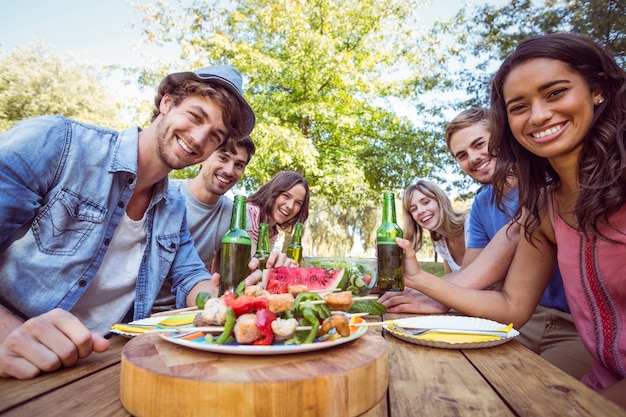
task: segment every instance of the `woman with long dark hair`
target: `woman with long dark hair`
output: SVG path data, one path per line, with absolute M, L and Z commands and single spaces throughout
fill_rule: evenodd
M 269 223 L 270 245 L 273 247 L 278 235 L 278 226 L 287 233 L 291 233 L 293 225 L 298 222 L 305 224 L 308 217 L 310 193 L 308 183 L 304 177 L 297 172 L 287 171 L 282 171 L 262 186 L 253 194 L 247 198 L 247 215 L 252 227 L 248 231 L 253 241 L 252 254 L 256 249 L 258 238 L 258 228 L 260 223 Z
M 497 197 L 501 202 L 508 175 L 512 174 L 518 179 L 519 207 L 514 219 L 521 224 L 523 234 L 501 291 L 477 291 L 455 286 L 422 273 L 413 257 L 410 241 L 398 240 L 406 252 L 405 279 L 409 285 L 463 313 L 492 319 L 521 326 L 529 319 L 558 261 L 571 313 L 584 345 L 593 357 L 592 372 L 581 379 L 585 383 L 626 409 L 626 279 L 626 82 L 626 73 L 604 49 L 591 39 L 576 34 L 553 34 L 526 39 L 503 63 L 493 79 L 491 103 L 492 127 L 491 150 L 498 160 L 493 182 Z

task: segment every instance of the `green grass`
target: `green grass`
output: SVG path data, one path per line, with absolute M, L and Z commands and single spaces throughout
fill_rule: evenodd
M 443 276 L 445 273 L 443 263 L 437 262 L 420 262 L 420 265 L 424 271 L 431 273 L 437 276 Z

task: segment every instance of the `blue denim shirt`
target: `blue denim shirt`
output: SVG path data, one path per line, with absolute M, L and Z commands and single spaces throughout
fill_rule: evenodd
M 15 313 L 27 318 L 38 315 L 57 307 L 70 310 L 85 291 L 99 269 L 108 245 L 132 195 L 136 182 L 138 147 L 138 127 L 120 132 L 79 123 L 62 117 L 45 116 L 20 122 L 0 136 L 0 303 Z M 171 279 L 178 308 L 186 305 L 186 296 L 195 284 L 211 277 L 196 252 L 186 224 L 185 202 L 177 187 L 169 187 L 167 177 L 155 185 L 153 199 L 146 213 L 147 244 L 137 276 L 133 319 L 146 318 L 164 280 Z

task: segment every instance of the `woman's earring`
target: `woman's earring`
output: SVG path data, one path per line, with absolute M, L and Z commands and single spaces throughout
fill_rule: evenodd
M 597 105 L 599 105 L 603 103 L 604 102 L 604 98 L 600 97 L 598 100 Z

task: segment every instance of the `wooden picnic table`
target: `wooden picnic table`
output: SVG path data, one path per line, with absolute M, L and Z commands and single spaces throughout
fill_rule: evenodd
M 513 340 L 499 346 L 481 349 L 451 350 L 425 347 L 408 343 L 386 333 L 381 336 L 381 327 L 369 329 L 377 333 L 376 337 L 385 337 L 388 346 L 389 362 L 389 384 L 386 396 L 362 416 L 371 417 L 458 416 L 523 416 L 560 417 L 568 415 L 596 417 L 626 417 L 626 411 L 599 395 Z M 128 339 L 119 336 L 111 339 L 111 348 L 105 353 L 92 355 L 81 361 L 77 366 L 41 375 L 31 380 L 0 379 L 0 416 L 130 416 L 120 401 L 120 354 Z M 384 320 L 410 316 L 408 315 L 385 314 Z M 207 415 L 220 415 L 208 409 Z

